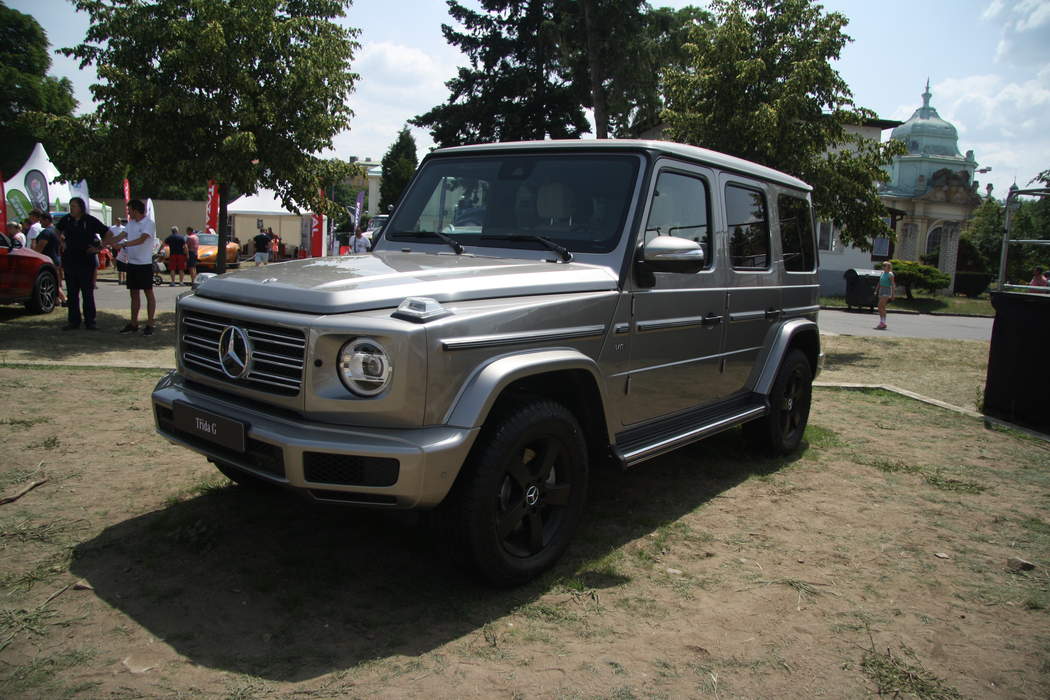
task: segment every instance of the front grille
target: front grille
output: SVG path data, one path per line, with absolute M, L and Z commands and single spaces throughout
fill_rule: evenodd
M 285 478 L 285 468 L 283 451 L 280 447 L 248 437 L 245 443 L 246 450 L 243 454 L 204 439 L 175 427 L 172 409 L 155 403 L 157 425 L 160 430 L 217 458 L 246 466 L 279 478 Z
M 306 352 L 305 333 L 297 330 L 187 311 L 182 316 L 180 327 L 180 353 L 185 366 L 197 372 L 233 385 L 285 396 L 295 396 L 300 392 Z M 232 379 L 223 371 L 219 356 L 219 340 L 224 330 L 231 325 L 238 326 L 247 333 L 253 347 L 251 371 L 244 378 Z
M 314 452 L 304 452 L 303 457 L 304 478 L 307 482 L 378 487 L 392 486 L 397 482 L 399 474 L 399 460 L 390 458 L 381 458 Z

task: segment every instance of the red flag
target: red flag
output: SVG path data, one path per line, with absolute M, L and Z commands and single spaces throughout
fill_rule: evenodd
M 3 174 L 0 171 L 0 231 L 6 234 L 7 214 L 7 208 Z
M 208 196 L 206 210 L 206 223 L 205 230 L 211 229 L 218 232 L 219 204 L 219 189 L 215 180 L 208 181 Z
M 128 218 L 129 216 L 128 204 L 131 198 L 130 193 L 130 184 L 128 179 L 124 177 L 123 184 L 123 190 L 125 205 L 125 218 Z
M 318 213 L 314 213 L 311 218 L 311 243 L 310 248 L 312 257 L 320 257 L 324 255 L 324 216 Z M 323 188 L 320 192 L 321 198 L 325 197 Z

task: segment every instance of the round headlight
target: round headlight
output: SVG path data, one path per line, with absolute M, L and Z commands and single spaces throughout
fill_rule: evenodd
M 363 337 L 347 342 L 340 351 L 338 361 L 340 377 L 346 387 L 354 393 L 363 396 L 375 396 L 384 390 L 391 381 L 393 369 L 389 356 L 381 345 L 372 338 Z

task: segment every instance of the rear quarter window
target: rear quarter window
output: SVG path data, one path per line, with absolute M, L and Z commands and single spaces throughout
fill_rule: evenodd
M 789 272 L 813 272 L 816 268 L 816 259 L 814 233 L 809 203 L 805 199 L 783 194 L 777 197 L 777 205 L 782 252 L 785 270 Z

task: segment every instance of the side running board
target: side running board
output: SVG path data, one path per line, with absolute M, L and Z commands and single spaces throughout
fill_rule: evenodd
M 612 448 L 612 455 L 625 469 L 673 450 L 765 415 L 768 411 L 766 400 L 762 395 L 751 393 L 709 406 L 691 410 L 635 428 L 631 428 L 616 435 L 616 443 Z

